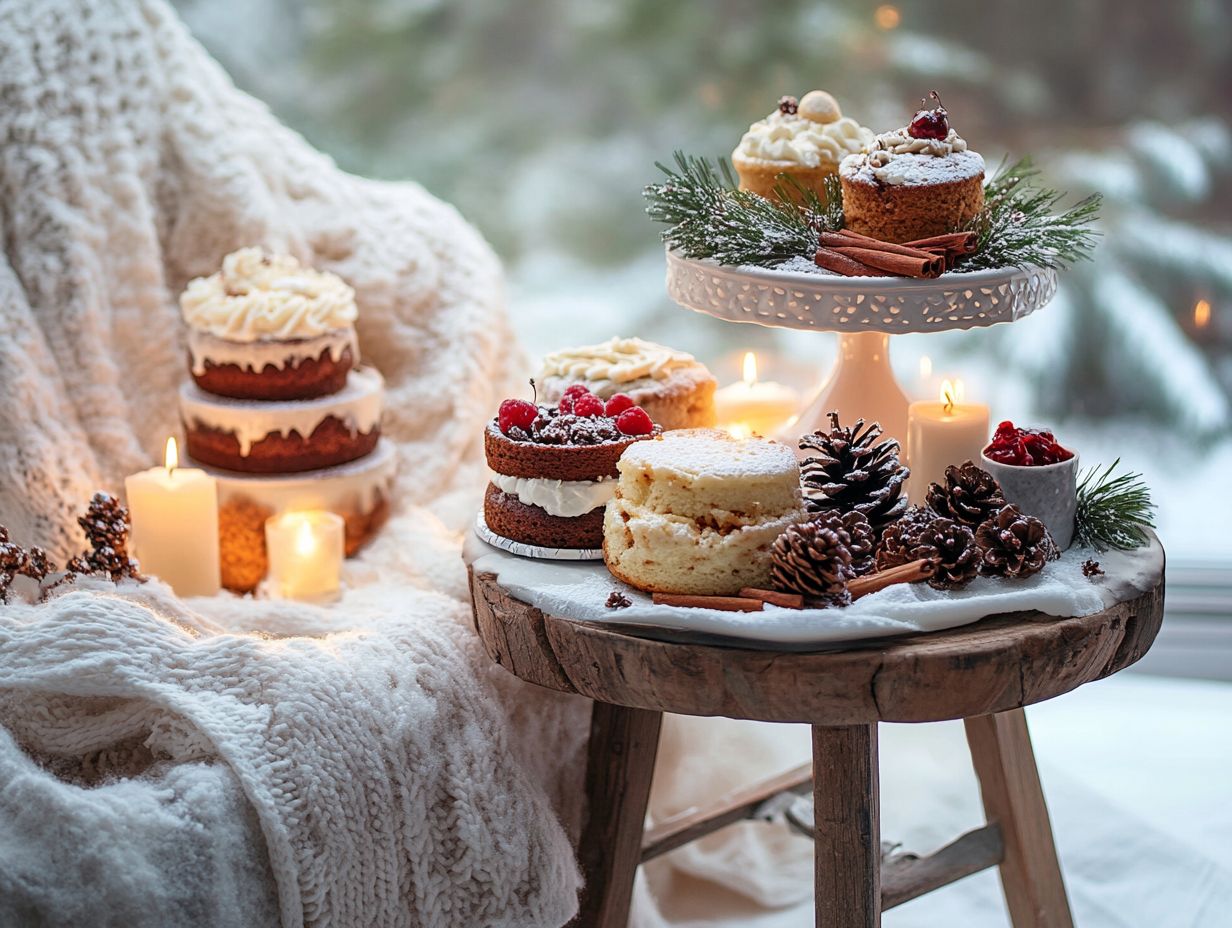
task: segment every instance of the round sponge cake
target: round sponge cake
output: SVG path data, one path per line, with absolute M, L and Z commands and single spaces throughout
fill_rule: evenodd
M 770 585 L 770 545 L 788 526 L 807 519 L 801 496 L 798 465 L 793 451 L 785 445 L 759 439 L 738 440 L 718 429 L 668 431 L 660 440 L 639 442 L 627 449 L 618 462 L 619 477 L 614 498 L 608 503 L 604 519 L 604 556 L 613 576 L 646 591 L 704 594 L 731 594 L 743 587 Z

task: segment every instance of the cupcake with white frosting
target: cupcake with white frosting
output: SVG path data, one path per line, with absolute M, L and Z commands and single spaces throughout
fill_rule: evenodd
M 242 399 L 275 400 L 307 399 L 336 393 L 346 386 L 348 372 L 360 361 L 354 325 L 357 315 L 354 291 L 338 276 L 305 267 L 292 256 L 268 254 L 259 248 L 244 248 L 227 256 L 217 274 L 192 280 L 179 299 L 182 315 L 189 328 L 188 341 L 191 373 L 198 386 L 209 393 Z
M 623 393 L 645 410 L 653 422 L 666 430 L 712 426 L 715 421 L 714 396 L 717 382 L 707 369 L 690 354 L 637 338 L 614 337 L 605 342 L 563 350 L 545 356 L 536 379 L 541 399 L 549 403 L 559 402 L 569 387 L 577 383 L 605 401 Z
M 849 117 L 844 117 L 834 97 L 822 90 L 813 90 L 798 101 L 788 95 L 780 99 L 778 110 L 751 125 L 732 154 L 732 162 L 739 176 L 741 188 L 768 198 L 775 196 L 775 187 L 782 182 L 780 175 L 788 175 L 804 188 L 815 192 L 825 201 L 824 181 L 836 173 L 844 157 L 861 151 L 873 139 L 873 133 Z

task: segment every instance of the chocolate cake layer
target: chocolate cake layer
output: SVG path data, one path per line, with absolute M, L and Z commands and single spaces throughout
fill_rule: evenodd
M 380 433 L 379 426 L 367 432 L 353 432 L 345 422 L 332 415 L 324 418 L 305 439 L 294 429 L 288 433 L 273 432 L 252 443 L 246 455 L 242 454 L 239 440 L 233 432 L 207 427 L 196 421 L 184 421 L 188 454 L 194 459 L 211 466 L 246 473 L 293 473 L 330 467 L 355 460 L 371 452 L 376 446 Z
M 617 462 L 624 450 L 632 444 L 649 436 L 630 437 L 626 440 L 593 445 L 551 445 L 511 439 L 501 433 L 493 420 L 485 430 L 485 449 L 488 466 L 495 472 L 511 476 L 569 481 L 582 481 L 617 476 Z
M 333 394 L 343 389 L 354 361 L 351 349 L 346 347 L 336 361 L 330 348 L 324 348 L 317 357 L 295 358 L 295 343 L 287 342 L 288 362 L 278 366 L 267 362 L 259 371 L 234 363 L 216 363 L 207 357 L 202 362 L 203 371 L 192 371 L 193 379 L 200 388 L 216 395 L 242 399 L 269 400 L 286 400 L 307 399 Z
M 570 518 L 553 516 L 539 507 L 522 503 L 514 496 L 505 493 L 490 483 L 484 497 L 484 517 L 489 529 L 499 535 L 522 543 L 552 548 L 572 548 L 597 549 L 602 547 L 604 506 L 599 507 L 584 515 Z

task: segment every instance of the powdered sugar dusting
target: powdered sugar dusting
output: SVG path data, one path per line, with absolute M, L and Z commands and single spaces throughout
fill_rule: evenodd
M 666 432 L 660 440 L 640 442 L 625 450 L 620 462 L 622 472 L 626 465 L 637 468 L 670 469 L 692 476 L 736 477 L 743 476 L 771 476 L 790 473 L 798 469 L 796 457 L 791 448 L 777 442 L 754 438 L 738 439 L 719 429 L 691 429 Z
M 972 151 L 956 152 L 940 157 L 929 154 L 911 153 L 893 154 L 883 166 L 871 164 L 869 154 L 848 155 L 840 164 L 840 174 L 846 180 L 872 185 L 911 186 L 930 186 L 978 177 L 984 174 L 985 164 L 981 154 Z M 887 152 L 878 152 L 883 159 Z

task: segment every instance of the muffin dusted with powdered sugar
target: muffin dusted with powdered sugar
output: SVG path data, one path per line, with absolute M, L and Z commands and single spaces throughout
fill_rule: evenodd
M 730 595 L 745 587 L 767 587 L 770 582 L 770 546 L 788 526 L 808 518 L 801 497 L 798 462 L 791 448 L 775 442 L 758 439 L 737 439 L 719 429 L 669 431 L 660 440 L 641 442 L 625 450 L 618 463 L 619 478 L 604 517 L 604 557 L 610 573 L 630 585 L 649 592 Z
M 906 127 L 878 135 L 863 153 L 847 156 L 840 166 L 845 227 L 851 231 L 890 243 L 907 243 L 962 230 L 983 208 L 984 161 L 949 124 L 947 112 L 934 93 L 937 104 L 933 109 L 921 109 Z
M 654 422 L 665 430 L 713 426 L 715 421 L 714 400 L 716 381 L 707 369 L 690 354 L 640 339 L 615 337 L 603 343 L 568 349 L 546 355 L 536 378 L 542 396 L 547 402 L 557 403 L 571 385 L 580 384 L 604 401 L 621 392 L 643 408 Z

